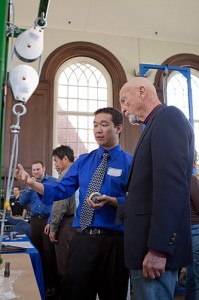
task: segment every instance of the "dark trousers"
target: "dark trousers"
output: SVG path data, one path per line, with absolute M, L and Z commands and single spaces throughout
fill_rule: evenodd
M 71 243 L 67 260 L 67 269 L 65 285 L 65 294 L 63 295 L 63 299 L 78 300 L 82 299 L 91 300 L 96 300 L 96 295 L 98 294 L 100 300 L 126 300 L 127 294 L 129 273 L 124 264 L 124 253 L 123 236 L 115 235 L 93 235 L 76 233 Z
M 61 295 L 64 293 L 65 287 L 66 265 L 66 262 L 71 241 L 75 233 L 74 229 L 72 227 L 72 223 L 74 219 L 74 217 L 70 217 L 64 216 L 61 221 L 58 230 L 58 242 L 55 246 L 56 257 L 57 265 L 59 280 L 59 285 L 58 290 L 59 288 L 59 294 Z
M 75 233 L 74 228 L 73 230 L 72 225 L 74 218 L 75 217 L 71 217 L 63 216 L 58 229 L 58 234 L 57 239 L 58 237 L 58 242 L 55 246 L 56 257 L 57 263 L 58 273 L 61 279 L 63 277 L 66 272 L 66 261 L 71 241 Z
M 49 237 L 49 236 L 44 233 L 44 229 L 47 224 L 47 218 L 41 219 L 35 217 L 31 217 L 30 221 L 31 229 L 30 238 L 33 244 L 36 248 L 40 254 L 41 258 L 43 272 L 45 289 L 55 287 L 57 286 L 58 276 L 57 271 L 56 258 L 54 244 L 50 242 Z

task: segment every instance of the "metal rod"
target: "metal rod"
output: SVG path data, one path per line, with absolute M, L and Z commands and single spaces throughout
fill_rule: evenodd
M 47 19 L 48 10 L 50 2 L 50 0 L 40 0 L 40 4 L 38 14 L 39 19 L 43 14 L 44 12 L 44 18 Z M 38 24 L 41 26 L 44 24 Z
M 0 3 L 0 85 L 1 89 L 0 96 L 0 180 L 2 180 L 2 166 L 3 146 L 3 142 L 4 122 L 4 96 L 5 92 L 4 87 L 5 75 L 7 71 L 7 46 L 8 40 L 6 37 L 6 26 L 8 15 L 8 0 L 1 0 Z

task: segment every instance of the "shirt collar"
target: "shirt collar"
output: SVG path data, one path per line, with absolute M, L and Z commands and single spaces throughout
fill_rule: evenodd
M 42 182 L 49 179 L 49 175 L 45 173 L 43 180 L 40 182 Z
M 115 158 L 121 150 L 121 145 L 119 144 L 113 148 L 109 150 L 108 151 L 101 146 L 98 148 L 98 153 L 101 158 L 102 156 L 105 151 L 109 153 L 111 159 Z
M 143 124 L 147 125 L 148 121 L 149 121 L 153 114 L 162 104 L 158 104 L 158 105 L 154 107 L 154 108 L 149 114 L 144 121 Z

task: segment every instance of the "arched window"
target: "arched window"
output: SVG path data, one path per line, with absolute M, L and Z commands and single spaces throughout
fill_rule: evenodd
M 185 77 L 180 73 L 174 73 L 174 72 L 169 76 L 168 80 L 167 91 L 167 104 L 169 105 L 173 105 L 177 107 L 182 110 L 188 119 L 190 119 L 190 113 L 193 115 L 193 125 L 195 136 L 195 147 L 198 153 L 199 153 L 199 73 L 198 76 L 191 74 L 192 99 L 192 105 L 190 108 L 188 96 L 187 81 Z M 189 109 L 193 110 L 190 112 Z
M 166 65 L 174 66 L 191 67 L 191 77 L 192 99 L 192 106 L 190 105 L 188 97 L 187 82 L 186 78 L 182 74 L 178 72 L 172 72 L 169 76 L 167 82 L 167 99 L 166 101 L 168 105 L 174 105 L 183 111 L 187 118 L 189 119 L 190 113 L 194 116 L 193 117 L 193 127 L 195 135 L 195 148 L 199 154 L 199 56 L 191 54 L 178 54 L 180 55 L 175 55 L 169 58 L 161 64 Z M 161 71 L 157 71 L 154 82 L 154 84 L 158 92 L 159 99 L 163 99 L 163 86 L 162 73 Z M 188 110 L 191 109 L 191 112 Z
M 93 114 L 97 109 L 109 106 L 113 106 L 112 95 L 112 84 L 110 75 L 104 66 L 95 60 L 87 57 L 77 57 L 68 60 L 60 67 L 56 74 L 55 81 L 55 97 L 57 114 L 54 121 L 57 129 L 56 134 L 56 145 L 66 144 L 73 149 L 76 157 L 83 153 L 89 152 L 96 148 L 97 144 L 94 138 L 93 131 L 93 121 L 94 117 Z

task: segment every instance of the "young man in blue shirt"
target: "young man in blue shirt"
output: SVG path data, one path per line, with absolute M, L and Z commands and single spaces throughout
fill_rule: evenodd
M 30 221 L 31 230 L 30 234 L 30 238 L 33 244 L 37 249 L 41 257 L 45 288 L 46 292 L 46 296 L 50 296 L 54 295 L 56 291 L 57 279 L 57 272 L 55 252 L 54 245 L 50 242 L 49 237 L 45 230 L 46 225 L 50 222 L 50 216 L 52 209 L 52 205 L 43 203 L 38 195 L 36 191 L 27 187 L 22 193 L 20 197 L 20 204 L 24 206 L 29 204 L 31 216 Z M 42 161 L 39 160 L 32 163 L 32 173 L 34 180 L 43 184 L 46 183 L 52 183 L 57 181 L 57 178 L 52 177 L 45 173 L 45 167 Z
M 132 159 L 132 156 L 123 150 L 119 144 L 119 140 L 122 129 L 123 119 L 122 114 L 117 110 L 110 107 L 97 110 L 94 114 L 94 135 L 99 147 L 99 148 L 89 153 L 81 155 L 73 164 L 70 169 L 60 182 L 53 184 L 42 184 L 34 181 L 23 168 L 20 164 L 19 169 L 16 173 L 16 176 L 19 181 L 25 183 L 43 195 L 42 201 L 47 204 L 52 204 L 54 200 L 65 199 L 74 194 L 79 187 L 79 204 L 73 224 L 76 233 L 71 243 L 67 261 L 67 268 L 66 289 L 65 298 L 73 300 L 80 300 L 82 297 L 88 300 L 95 300 L 98 293 L 100 300 L 122 300 L 126 299 L 128 287 L 128 271 L 124 265 L 123 242 L 123 225 L 116 227 L 115 222 L 117 207 L 125 201 L 125 188 Z M 101 162 L 104 151 L 108 152 L 109 156 L 105 176 L 100 191 L 101 195 L 97 197 L 97 202 L 93 202 L 88 196 L 87 201 L 89 206 L 94 209 L 94 215 L 91 223 L 84 231 L 80 227 L 80 216 L 82 207 L 89 183 L 96 169 Z

